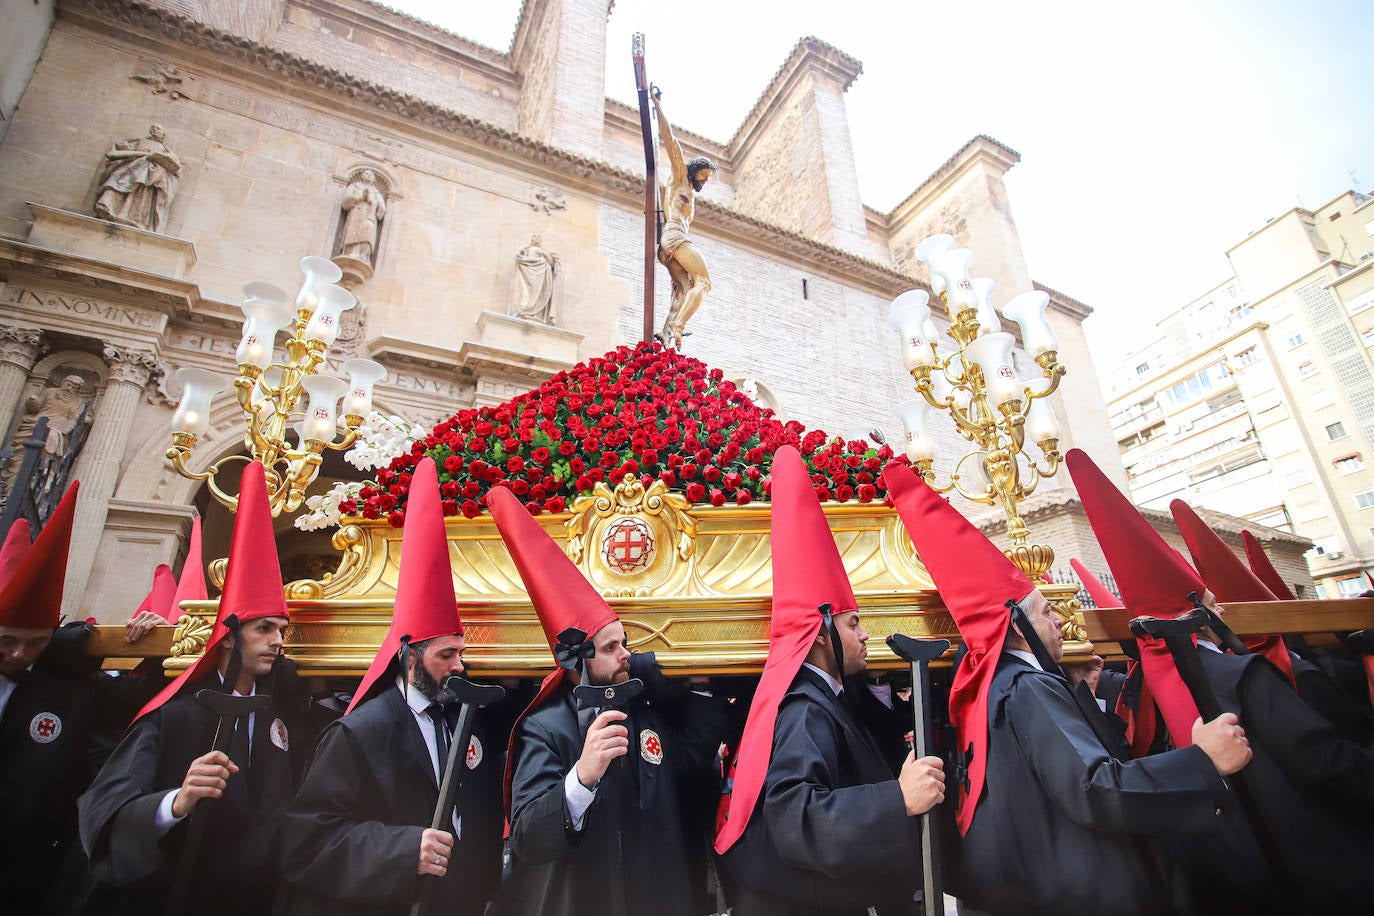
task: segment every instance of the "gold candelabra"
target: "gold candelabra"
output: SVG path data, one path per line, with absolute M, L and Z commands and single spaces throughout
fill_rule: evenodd
M 237 374 L 233 379 L 202 368 L 184 367 L 176 373 L 184 392 L 172 421 L 172 446 L 165 454 L 175 470 L 187 479 L 204 480 L 216 500 L 235 512 L 238 496 L 225 491 L 216 479 L 226 463 L 258 461 L 263 463 L 273 516 L 298 509 L 319 472 L 325 449 L 346 450 L 356 441 L 360 424 L 370 411 L 374 385 L 386 376 L 386 369 L 370 359 L 351 359 L 341 365 L 349 380 L 318 373 L 338 335 L 342 313 L 357 304 L 352 294 L 336 284 L 343 272 L 329 259 L 308 256 L 299 263 L 306 277 L 291 309 L 286 293 L 269 283 L 254 281 L 243 286 L 244 333 L 236 353 Z M 194 448 L 210 427 L 211 404 L 217 395 L 233 387 L 246 429 L 242 441 L 247 453 L 228 455 L 198 472 L 187 466 Z M 289 332 L 279 359 L 275 341 L 281 331 Z M 291 430 L 297 434 L 294 447 L 286 438 Z M 344 432 L 338 437 L 341 418 Z
M 1017 504 L 1036 490 L 1042 478 L 1055 475 L 1063 459 L 1058 449 L 1059 426 L 1048 400 L 1067 370 L 1058 358 L 1058 343 L 1044 316 L 1049 296 L 1041 290 L 1022 293 L 1002 306 L 1002 316 L 1020 324 L 1023 344 L 1041 370 L 1040 376 L 1027 382 L 1017 374 L 1012 357 L 1015 336 L 1000 330 L 1000 320 L 990 301 L 995 284 L 992 280 L 967 276 L 973 252 L 955 246 L 953 237 L 938 234 L 919 245 L 915 256 L 930 266 L 933 291 L 948 312 L 953 350 L 944 350 L 931 317 L 929 292 L 912 289 L 893 300 L 888 324 L 901 334 L 904 364 L 914 379 L 918 398 L 897 406 L 905 431 L 907 457 L 924 480 L 940 493 L 956 492 L 975 502 L 1002 507 L 1012 547 L 1006 555 L 1034 581 L 1043 582 L 1055 558 L 1051 547 L 1028 543 L 1029 532 Z M 949 413 L 960 435 L 975 446 L 956 461 L 947 483 L 937 484 L 933 467 L 935 447 L 926 425 L 930 410 Z M 1043 452 L 1043 465 L 1026 452 L 1028 436 Z

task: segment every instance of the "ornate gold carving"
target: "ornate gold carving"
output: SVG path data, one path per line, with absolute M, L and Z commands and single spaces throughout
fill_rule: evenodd
M 1007 558 L 1034 582 L 1043 582 L 1045 576 L 1053 565 L 1055 555 L 1053 549 L 1046 545 L 1030 544 L 1022 544 L 1003 551 Z
M 207 646 L 209 637 L 213 629 L 213 622 L 202 617 L 188 613 L 181 616 L 175 626 L 171 651 L 173 657 L 198 656 L 202 654 Z
M 681 565 L 693 557 L 698 526 L 690 511 L 690 504 L 682 494 L 669 490 L 662 481 L 654 481 L 646 492 L 639 478 L 628 474 L 614 490 L 598 481 L 591 497 L 580 498 L 573 506 L 573 516 L 565 523 L 569 536 L 567 553 L 607 596 L 647 596 L 677 575 Z
M 1077 657 L 1091 655 L 1093 651 L 1093 644 L 1088 641 L 1086 624 L 1081 605 L 1077 598 L 1079 586 L 1075 584 L 1047 584 L 1038 586 L 1040 590 L 1050 602 L 1052 608 L 1061 619 L 1060 626 L 1064 639 L 1064 652 L 1066 657 Z

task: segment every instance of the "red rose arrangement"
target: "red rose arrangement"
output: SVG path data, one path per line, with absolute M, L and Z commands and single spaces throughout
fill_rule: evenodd
M 883 495 L 878 474 L 893 452 L 865 441 L 846 442 L 793 421 L 781 422 L 767 409 L 758 407 L 717 369 L 656 343 L 625 346 L 558 374 L 539 387 L 498 406 L 459 411 L 378 472 L 375 483 L 364 484 L 357 499 L 341 502 L 339 511 L 402 526 L 411 471 L 423 454 L 437 462 L 444 514 L 473 517 L 481 513 L 485 494 L 493 487 L 508 487 L 533 514 L 562 511 L 601 481 L 613 487 L 627 475 L 637 475 L 646 487 L 656 480 L 684 493 L 689 502 L 720 506 L 768 499 L 772 456 L 781 445 L 797 446 L 807 463 L 820 500 L 871 502 Z

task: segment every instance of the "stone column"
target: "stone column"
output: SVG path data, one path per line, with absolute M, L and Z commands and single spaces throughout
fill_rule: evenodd
M 81 482 L 81 491 L 76 513 L 64 592 L 64 608 L 70 612 L 78 609 L 82 617 L 94 610 L 102 620 L 112 613 L 117 616 L 123 609 L 102 609 L 99 595 L 84 595 L 109 510 L 109 501 L 117 485 L 121 465 L 132 430 L 134 414 L 144 389 L 155 372 L 161 372 L 160 364 L 153 352 L 106 345 L 102 353 L 109 370 L 108 382 L 97 409 L 89 435 L 77 460 L 73 477 Z
M 29 375 L 38 358 L 48 349 L 48 344 L 41 330 L 12 326 L 0 326 L 0 435 L 6 435 L 12 426 L 18 406 L 18 401 L 28 380 Z

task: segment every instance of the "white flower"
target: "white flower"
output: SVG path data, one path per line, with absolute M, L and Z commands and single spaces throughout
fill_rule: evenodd
M 369 414 L 358 428 L 358 437 L 355 444 L 345 455 L 345 460 L 361 470 L 372 470 L 387 466 L 396 457 L 409 453 L 414 442 L 426 436 L 428 432 L 425 428 L 396 416 L 383 416 L 374 411 Z
M 297 528 L 308 531 L 340 526 L 341 514 L 339 508 L 341 502 L 357 498 L 364 483 L 355 481 L 337 481 L 330 490 L 323 494 L 309 497 L 305 503 L 307 511 L 298 516 L 294 523 Z

